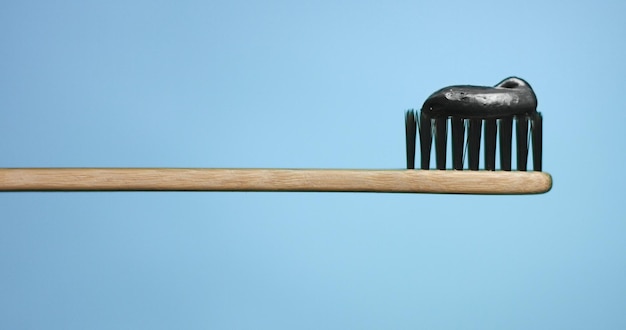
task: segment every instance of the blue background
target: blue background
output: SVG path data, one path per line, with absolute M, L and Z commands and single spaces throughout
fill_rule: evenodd
M 453 84 L 492 85 L 513 74 L 528 80 L 536 91 L 544 118 L 544 169 L 555 178 L 552 192 L 535 196 L 472 196 L 311 193 L 0 193 L 0 329 L 128 329 L 132 328 L 237 329 L 622 329 L 626 328 L 626 213 L 624 209 L 625 114 L 626 2 L 614 1 L 266 1 L 114 1 L 1 1 L 0 6 L 0 167 L 181 167 L 404 168 L 404 110 L 419 107 L 434 90 Z

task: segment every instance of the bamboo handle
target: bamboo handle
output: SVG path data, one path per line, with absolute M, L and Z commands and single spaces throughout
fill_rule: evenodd
M 310 169 L 261 169 L 167 168 L 0 168 L 0 191 L 273 191 L 312 192 L 377 192 L 400 193 L 444 193 L 467 194 L 536 194 L 550 191 L 552 184 L 552 178 L 548 173 L 537 172 L 422 170 Z

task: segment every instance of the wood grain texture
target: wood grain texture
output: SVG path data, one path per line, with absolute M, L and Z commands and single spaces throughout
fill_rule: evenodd
M 0 191 L 280 191 L 303 192 L 368 192 L 391 193 L 442 193 L 465 194 L 537 194 L 549 191 L 552 185 L 552 177 L 546 172 L 422 170 L 316 169 L 229 169 L 207 168 L 6 168 L 0 170 Z

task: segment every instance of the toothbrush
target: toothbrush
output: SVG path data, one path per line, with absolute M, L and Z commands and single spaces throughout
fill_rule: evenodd
M 509 77 L 493 87 L 462 85 L 446 87 L 432 94 L 424 103 L 420 112 L 409 110 L 405 114 L 407 169 L 280 169 L 258 168 L 0 168 L 0 191 L 258 191 L 281 192 L 355 192 L 400 193 L 477 194 L 538 194 L 548 192 L 552 186 L 552 176 L 542 171 L 542 115 L 536 111 L 537 102 L 535 94 L 529 84 L 521 78 Z M 528 141 L 529 121 L 533 156 L 533 171 L 527 171 Z M 513 122 L 516 130 L 516 171 L 511 168 Z M 446 155 L 449 120 L 451 129 L 452 164 L 448 167 Z M 481 137 L 484 126 L 484 154 L 485 170 L 479 170 Z M 420 169 L 415 170 L 416 141 L 419 131 L 420 153 Z M 495 167 L 496 139 L 499 130 L 500 169 Z M 430 170 L 430 159 L 434 137 L 436 170 Z M 468 170 L 464 169 L 464 150 L 468 151 Z

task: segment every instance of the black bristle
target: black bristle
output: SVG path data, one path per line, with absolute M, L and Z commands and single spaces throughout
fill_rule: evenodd
M 516 117 L 516 129 L 517 151 L 517 170 L 522 171 L 527 171 L 528 142 L 528 120 L 525 115 L 521 115 Z
M 539 113 L 535 113 L 532 118 L 532 124 L 531 128 L 532 132 L 532 137 L 533 159 L 533 171 L 542 171 L 542 115 Z
M 420 112 L 418 123 L 419 124 L 420 146 L 421 169 L 429 170 L 430 162 L 430 157 L 432 141 L 432 128 L 431 119 L 422 112 Z
M 465 126 L 464 119 L 454 115 L 451 119 L 452 141 L 452 156 L 453 168 L 456 170 L 463 170 L 463 154 L 464 142 Z
M 468 138 L 468 161 L 470 170 L 478 170 L 479 164 L 480 145 L 482 120 L 480 119 L 469 119 Z
M 435 128 L 436 136 L 435 134 L 436 157 L 436 165 L 437 169 L 441 170 L 445 170 L 446 166 L 446 157 L 447 135 L 447 117 L 441 117 L 435 119 Z
M 513 117 L 506 117 L 499 120 L 499 129 L 500 157 L 500 164 L 501 170 L 511 171 L 512 155 L 512 125 Z
M 416 118 L 415 112 L 412 110 L 407 110 L 405 118 L 406 140 L 407 169 L 414 169 L 415 165 L 416 131 L 417 131 Z
M 486 119 L 485 122 L 484 132 L 485 136 L 484 152 L 485 158 L 485 170 L 495 171 L 495 166 L 496 148 L 496 144 L 497 126 L 496 119 Z

